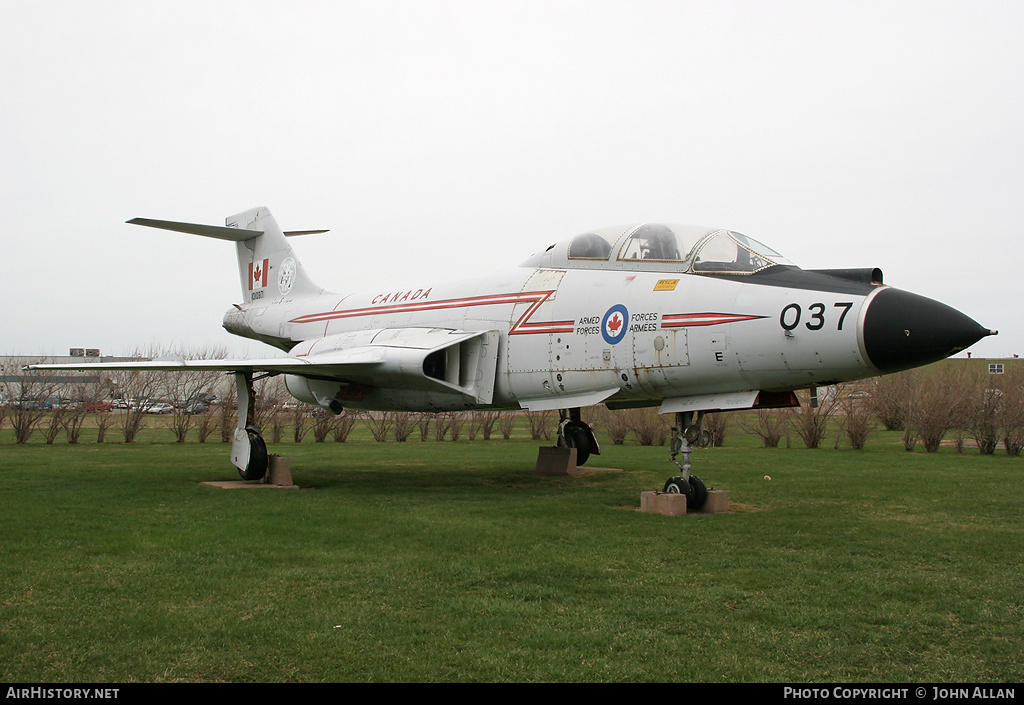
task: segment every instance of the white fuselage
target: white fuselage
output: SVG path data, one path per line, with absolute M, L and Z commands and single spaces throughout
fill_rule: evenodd
M 256 301 L 224 317 L 227 329 L 257 339 L 303 341 L 302 354 L 315 357 L 319 340 L 360 331 L 417 328 L 442 328 L 466 331 L 499 331 L 499 346 L 491 407 L 563 408 L 606 400 L 627 404 L 754 391 L 791 390 L 878 374 L 864 353 L 860 322 L 870 296 L 760 285 L 751 280 L 721 279 L 678 273 L 518 267 L 485 276 L 340 295 L 325 294 L 315 298 L 261 306 Z M 347 406 L 436 410 L 466 406 L 417 391 L 392 390 L 344 400 Z

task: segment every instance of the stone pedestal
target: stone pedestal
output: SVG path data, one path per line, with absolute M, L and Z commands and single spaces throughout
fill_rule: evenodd
M 534 472 L 538 474 L 549 475 L 567 475 L 574 474 L 577 470 L 576 460 L 578 451 L 574 448 L 562 447 L 541 447 Z
M 647 513 L 655 513 L 670 516 L 684 516 L 687 512 L 687 505 L 686 496 L 681 494 L 673 494 L 655 491 L 647 491 L 642 493 L 640 511 Z
M 728 491 L 716 490 L 708 490 L 707 500 L 697 513 L 710 514 L 729 513 L 729 495 Z
M 581 467 L 577 466 L 577 448 L 557 447 L 540 447 L 537 463 L 533 473 L 541 475 L 556 476 L 576 476 L 588 474 L 611 472 L 621 472 L 621 469 L 613 468 L 591 467 L 587 466 Z M 595 456 L 591 455 L 590 459 L 592 462 Z
M 668 516 L 684 516 L 688 513 L 686 495 L 673 494 L 656 491 L 642 492 L 640 511 L 648 513 L 656 513 Z M 718 490 L 708 490 L 708 495 L 705 504 L 699 509 L 691 511 L 692 514 L 712 514 L 727 513 L 729 509 L 729 492 Z
M 279 486 L 291 486 L 294 484 L 290 470 L 290 460 L 286 457 L 275 455 L 271 455 L 269 459 L 269 466 L 266 479 L 267 484 Z

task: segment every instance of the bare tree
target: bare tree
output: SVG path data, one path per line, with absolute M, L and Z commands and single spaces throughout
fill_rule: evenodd
M 319 409 L 315 411 L 313 423 L 312 431 L 315 442 L 320 443 L 324 442 L 327 436 L 333 429 L 338 419 L 332 413 Z
M 515 427 L 517 416 L 517 414 L 512 412 L 501 412 L 499 417 L 498 426 L 500 432 L 505 440 L 510 439 Z
M 423 442 L 427 441 L 429 437 L 430 428 L 433 418 L 433 414 L 423 413 L 417 414 L 416 424 L 419 431 L 420 441 Z
M 908 430 L 905 434 L 905 447 L 913 432 L 919 438 L 926 452 L 936 452 L 946 434 L 955 423 L 956 407 L 963 394 L 960 375 L 957 371 L 942 370 L 937 369 L 918 376 L 917 383 L 912 392 L 908 409 L 907 422 Z
M 108 429 L 114 425 L 115 419 L 112 406 L 114 405 L 112 401 L 105 411 L 97 412 L 94 416 L 97 432 L 97 443 L 103 443 Z M 96 387 L 94 402 L 98 407 L 104 399 L 104 391 L 106 386 L 104 382 L 100 381 Z
M 366 418 L 367 425 L 376 442 L 386 442 L 394 425 L 394 413 L 389 412 L 377 412 L 368 414 Z
M 98 427 L 101 423 L 105 427 L 110 425 L 110 405 L 104 401 L 105 390 L 100 377 L 92 377 L 72 383 L 69 387 L 70 394 L 76 401 L 68 411 L 63 421 L 68 444 L 79 444 L 82 429 L 87 419 L 95 416 Z
M 862 450 L 865 446 L 868 438 L 876 427 L 875 417 L 871 412 L 871 405 L 867 403 L 868 399 L 861 396 L 844 393 L 840 400 L 837 416 L 840 427 L 854 450 Z
M 653 408 L 635 408 L 618 411 L 618 415 L 622 416 L 627 427 L 636 437 L 641 446 L 663 445 L 667 439 L 669 431 L 663 420 Z
M 198 443 L 205 443 L 208 437 L 214 433 L 218 426 L 218 420 L 212 409 L 198 415 L 195 425 Z
M 451 418 L 448 414 L 444 413 L 434 414 L 433 423 L 433 434 L 436 441 L 440 442 L 444 440 L 450 430 Z
M 1000 440 L 1000 426 L 1003 416 L 1004 391 L 992 384 L 992 376 L 983 370 L 974 368 L 964 372 L 961 376 L 961 400 L 956 418 L 961 421 L 958 425 L 968 431 L 982 454 L 993 454 Z
M 800 404 L 799 411 L 790 411 L 791 423 L 807 448 L 814 449 L 819 447 L 827 432 L 829 422 L 839 408 L 839 387 L 829 387 L 821 390 L 816 396 L 809 391 L 804 390 L 797 394 Z
M 395 440 L 399 442 L 406 442 L 416 428 L 417 416 L 410 412 L 395 412 L 393 431 Z
M 358 412 L 346 409 L 337 417 L 337 421 L 333 429 L 333 440 L 336 442 L 345 442 L 354 428 L 358 420 L 362 415 Z
M 111 370 L 109 382 L 113 394 L 126 402 L 127 408 L 123 413 L 118 415 L 118 420 L 125 443 L 133 443 L 140 431 L 146 426 L 146 410 L 148 405 L 156 400 L 164 380 L 159 374 L 150 371 L 134 370 Z M 159 351 L 138 349 L 130 356 L 141 359 L 152 359 L 159 355 Z
M 490 440 L 492 434 L 495 426 L 501 416 L 501 411 L 492 410 L 478 411 L 478 416 L 481 432 L 484 440 Z
M 148 371 L 132 370 L 113 370 L 111 374 L 112 383 L 121 396 L 127 403 L 127 407 L 118 419 L 123 437 L 125 443 L 133 443 L 138 434 L 146 425 L 146 406 L 152 402 L 159 381 L 155 375 Z
M 546 440 L 550 440 L 551 430 L 553 423 L 553 415 L 547 411 L 542 411 L 538 412 L 528 412 L 526 416 L 529 422 L 531 438 L 533 440 L 539 440 L 543 437 Z
M 202 395 L 211 395 L 212 391 L 221 375 L 217 372 L 187 368 L 157 373 L 157 393 L 170 402 L 173 408 L 170 418 L 169 426 L 178 443 L 184 443 L 189 431 L 195 425 L 198 405 L 204 401 Z M 196 350 L 185 348 L 164 352 L 160 357 L 186 360 L 225 357 L 227 350 Z
M 53 404 L 51 400 L 56 388 L 56 381 L 52 374 L 36 371 L 24 371 L 14 364 L 10 363 L 4 366 L 2 375 L 3 393 L 9 408 L 8 414 L 15 437 L 15 443 L 26 444 Z
M 918 370 L 910 370 L 874 378 L 870 383 L 870 408 L 886 430 L 904 430 L 906 426 L 909 403 L 918 382 L 919 374 Z
M 717 412 L 704 415 L 702 423 L 703 429 L 707 431 L 709 436 L 709 443 L 710 447 L 722 447 L 732 418 L 728 412 Z
M 42 432 L 46 444 L 51 445 L 53 444 L 57 436 L 64 427 L 64 420 L 68 410 L 63 404 L 58 404 L 51 407 L 46 419 L 47 423 L 42 426 Z
M 293 428 L 293 439 L 295 443 L 301 443 L 309 428 L 307 424 L 310 409 L 309 405 L 299 402 L 291 410 L 290 416 Z
M 454 442 L 458 441 L 461 436 L 462 430 L 466 422 L 466 415 L 462 412 L 446 412 L 449 418 L 449 439 Z
M 217 414 L 219 422 L 221 441 L 225 443 L 232 443 L 235 429 L 237 424 L 237 392 L 235 384 L 232 383 L 225 386 L 225 392 L 220 398 L 217 410 Z
M 596 408 L 594 422 L 596 426 L 609 435 L 614 445 L 623 445 L 630 430 L 627 417 L 620 411 L 614 411 L 604 406 Z
M 789 427 L 788 418 L 783 411 L 775 409 L 757 409 L 753 422 L 745 421 L 740 424 L 744 429 L 756 435 L 762 439 L 765 448 L 777 448 L 782 438 L 784 438 Z

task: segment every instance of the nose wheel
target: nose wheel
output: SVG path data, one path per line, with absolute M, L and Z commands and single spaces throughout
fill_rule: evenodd
M 663 488 L 664 493 L 687 495 L 687 509 L 698 509 L 704 505 L 707 499 L 707 489 L 700 477 L 691 474 L 691 451 L 694 443 L 706 443 L 707 432 L 701 429 L 701 418 L 694 412 L 677 412 L 676 417 L 676 425 L 673 429 L 673 436 L 671 444 L 671 459 L 683 473 L 668 479 Z M 683 457 L 682 464 L 676 459 L 680 453 Z
M 683 494 L 687 496 L 687 509 L 698 509 L 704 505 L 707 499 L 707 489 L 700 477 L 691 474 L 688 480 L 681 476 L 675 476 L 666 481 L 663 492 L 670 494 Z

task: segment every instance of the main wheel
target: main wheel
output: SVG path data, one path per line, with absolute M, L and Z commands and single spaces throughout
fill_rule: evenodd
M 251 429 L 247 429 L 247 433 L 250 446 L 249 460 L 245 469 L 239 469 L 239 473 L 242 479 L 249 481 L 262 479 L 266 474 L 269 464 L 269 458 L 265 442 L 261 435 L 256 431 Z
M 592 450 L 589 433 L 586 427 L 582 422 L 575 421 L 571 421 L 566 424 L 563 432 L 567 447 L 576 448 L 577 452 L 576 465 L 583 465 L 588 460 Z

